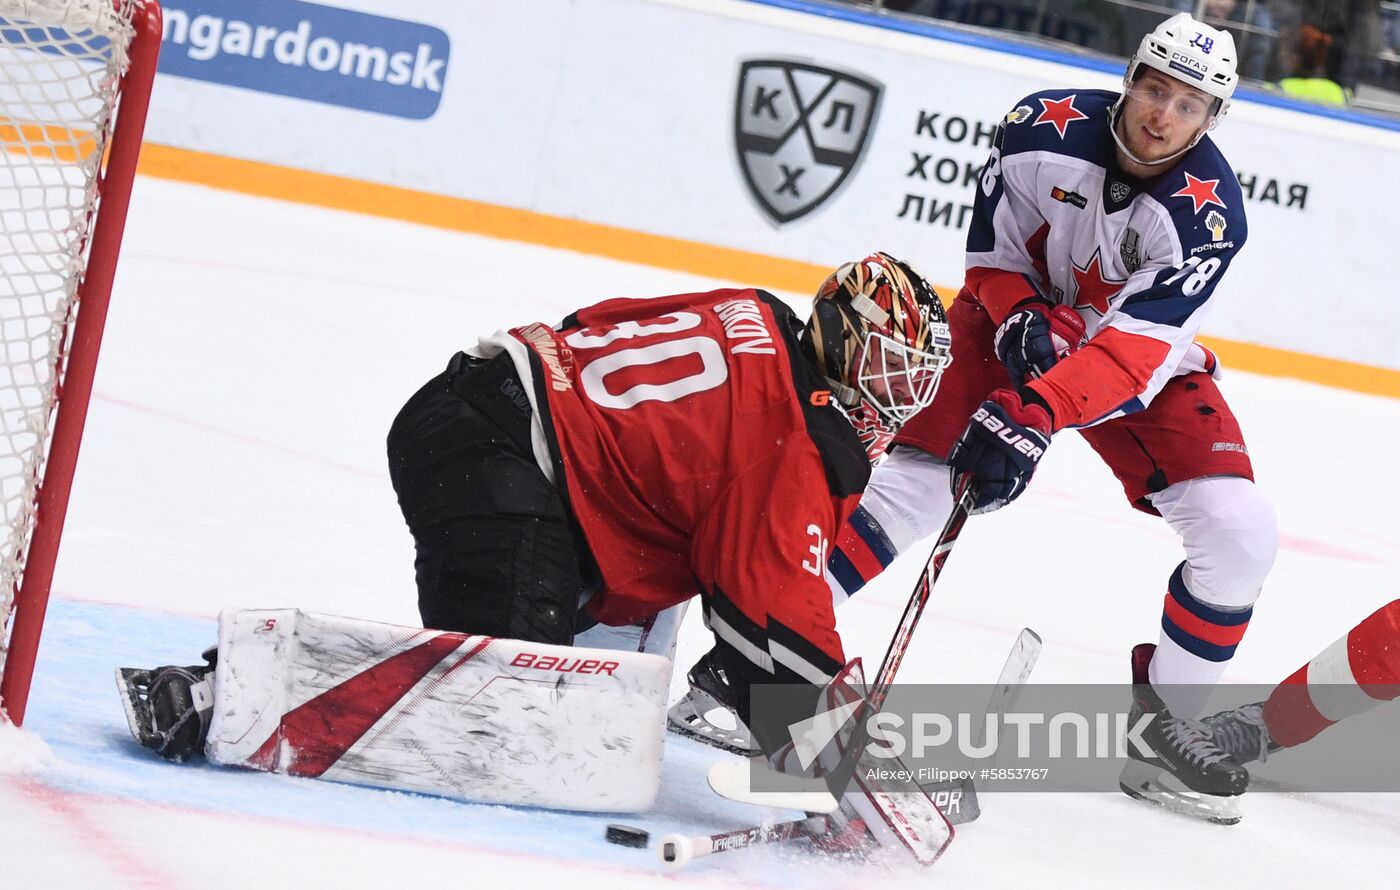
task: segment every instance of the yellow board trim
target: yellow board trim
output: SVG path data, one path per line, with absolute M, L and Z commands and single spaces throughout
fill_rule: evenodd
M 439 228 L 576 251 L 592 255 L 767 288 L 799 293 L 813 292 L 829 271 L 829 267 L 722 247 L 349 178 L 151 144 L 144 145 L 138 172 L 147 176 L 193 183 L 235 192 L 416 223 Z M 1215 351 L 1228 367 L 1266 375 L 1294 378 L 1358 392 L 1400 398 L 1400 371 L 1220 338 L 1202 337 L 1201 341 Z M 938 288 L 946 303 L 956 289 Z
M 50 161 L 77 163 L 87 160 L 97 148 L 97 140 L 94 132 L 60 126 L 18 121 L 0 114 L 0 148 L 9 153 Z

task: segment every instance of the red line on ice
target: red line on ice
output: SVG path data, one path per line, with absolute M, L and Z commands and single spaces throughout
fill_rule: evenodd
M 206 423 L 178 413 L 130 401 L 102 393 L 94 393 L 94 398 L 112 404 L 247 444 L 253 445 L 364 477 L 379 478 L 388 474 L 327 459 L 323 454 L 289 447 L 263 437 L 255 436 Z
M 500 858 L 510 862 L 523 860 L 562 866 L 570 869 L 609 874 L 619 874 L 657 884 L 662 883 L 714 885 L 717 878 L 726 887 L 773 888 L 781 885 L 744 880 L 727 871 L 717 873 L 713 870 L 655 874 L 652 858 L 644 856 L 633 866 L 614 865 L 573 858 L 500 848 L 454 840 L 426 838 L 379 829 L 373 831 L 279 817 L 190 807 L 88 792 L 53 789 L 38 782 L 22 781 L 17 784 L 27 793 L 71 821 L 92 824 L 77 808 L 84 802 L 101 805 L 123 806 L 179 815 L 195 815 L 291 829 L 301 829 L 364 839 L 368 841 L 393 843 Z M 100 835 L 105 843 L 97 852 L 105 853 L 108 845 L 113 848 L 113 859 L 124 863 L 133 861 L 112 836 Z M 147 869 L 148 875 L 140 886 L 154 890 L 188 890 L 169 881 L 154 883 L 156 876 Z M 144 868 L 144 861 L 134 861 L 134 865 Z M 92 828 L 93 833 L 101 834 L 100 829 Z
M 1382 560 L 1370 555 L 1314 539 L 1282 534 L 1279 537 L 1280 547 L 1309 555 L 1363 563 L 1384 564 L 1389 561 Z
M 178 890 L 179 885 L 169 877 L 158 873 L 149 860 L 130 854 L 126 844 L 103 829 L 81 806 L 85 796 L 54 789 L 35 781 L 21 780 L 14 784 L 21 792 L 56 814 L 69 824 L 85 846 L 103 862 L 103 867 L 127 878 L 136 886 L 150 890 Z

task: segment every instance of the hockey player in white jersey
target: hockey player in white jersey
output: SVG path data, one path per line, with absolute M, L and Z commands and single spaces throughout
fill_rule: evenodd
M 1242 197 L 1231 166 L 1207 134 L 1225 117 L 1238 80 L 1233 38 L 1182 13 L 1147 34 L 1126 68 L 1122 92 L 1051 89 L 1018 102 L 999 127 L 981 182 L 969 234 L 965 286 L 949 311 L 955 358 L 935 402 L 902 428 L 884 470 L 891 480 L 918 479 L 918 486 L 873 485 L 862 504 L 896 550 L 940 525 L 951 506 L 950 483 L 963 473 L 973 474 L 978 510 L 996 510 L 1021 494 L 1055 432 L 1075 427 L 1114 472 L 1133 507 L 1165 519 L 1182 540 L 1186 557 L 1166 578 L 1158 644 L 1140 644 L 1131 655 L 1135 713 L 1160 712 L 1144 736 L 1159 757 L 1130 760 L 1120 783 L 1127 793 L 1224 822 L 1235 821 L 1249 775 L 1195 719 L 1240 642 L 1278 546 L 1274 509 L 1254 485 L 1250 458 L 1238 423 L 1216 384 L 1217 359 L 1194 339 L 1213 300 L 1229 298 L 1221 283 L 1248 235 Z M 972 414 L 965 430 L 955 418 Z
M 1182 541 L 1186 558 L 1167 575 L 1158 644 L 1140 644 L 1131 655 L 1135 712 L 1165 712 L 1146 734 L 1159 759 L 1130 761 L 1120 782 L 1126 793 L 1221 822 L 1235 821 L 1249 773 L 1212 741 L 1210 732 L 1195 719 L 1241 640 L 1278 546 L 1273 507 L 1253 483 L 1250 457 L 1237 421 L 1216 384 L 1217 358 L 1194 340 L 1212 300 L 1229 298 L 1219 287 L 1248 235 L 1242 197 L 1230 164 L 1207 135 L 1226 115 L 1238 79 L 1232 36 L 1180 13 L 1147 34 L 1124 72 L 1123 92 L 1049 89 L 1017 102 L 1000 125 L 979 185 L 968 241 L 965 285 L 949 310 L 954 360 L 933 403 L 905 424 L 832 550 L 827 572 L 838 602 L 854 592 L 917 541 L 939 530 L 951 510 L 953 484 L 963 472 L 975 477 L 977 512 L 993 511 L 1020 496 L 1055 432 L 1076 428 L 1116 474 L 1132 507 L 1165 519 Z

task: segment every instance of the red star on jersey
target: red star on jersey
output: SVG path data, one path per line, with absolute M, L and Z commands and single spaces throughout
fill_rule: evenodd
M 1053 124 L 1063 140 L 1069 123 L 1080 120 L 1087 120 L 1089 117 L 1074 107 L 1075 94 L 1060 100 L 1038 99 L 1044 109 L 1032 126 L 1039 126 L 1045 124 Z
M 1089 308 L 1101 317 L 1107 313 L 1110 301 L 1122 288 L 1127 280 L 1115 280 L 1103 278 L 1099 250 L 1097 247 L 1086 267 L 1081 268 L 1076 262 L 1073 266 L 1072 273 L 1076 283 L 1076 309 Z
M 1198 213 L 1209 204 L 1215 204 L 1223 209 L 1227 206 L 1217 196 L 1216 187 L 1219 183 L 1220 179 L 1204 180 L 1198 179 L 1189 173 L 1185 173 L 1187 184 L 1180 190 L 1172 195 L 1172 197 L 1182 196 L 1191 198 L 1193 205 L 1193 213 Z

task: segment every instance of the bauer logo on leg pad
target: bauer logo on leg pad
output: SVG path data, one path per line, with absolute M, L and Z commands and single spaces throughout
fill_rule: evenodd
M 621 665 L 616 661 L 603 661 L 596 659 L 574 658 L 551 655 L 544 655 L 528 652 L 520 652 L 510 662 L 511 666 L 531 668 L 537 670 L 562 673 L 597 674 L 611 675 Z

